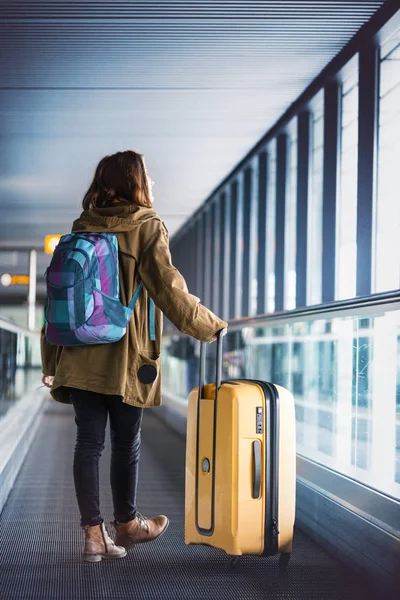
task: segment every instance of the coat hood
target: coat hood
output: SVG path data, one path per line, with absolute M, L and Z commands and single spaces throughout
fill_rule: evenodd
M 117 206 L 87 210 L 83 211 L 79 218 L 74 221 L 72 228 L 72 232 L 124 232 L 131 231 L 149 221 L 155 219 L 160 220 L 156 212 L 152 209 L 135 205 L 130 205 L 122 204 Z

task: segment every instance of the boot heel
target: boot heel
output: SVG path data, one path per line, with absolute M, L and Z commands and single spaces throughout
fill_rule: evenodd
M 85 562 L 99 562 L 103 559 L 114 559 L 126 557 L 126 551 L 124 548 L 116 546 L 109 536 L 103 522 L 99 525 L 95 526 L 85 526 L 85 540 L 82 557 Z
M 94 563 L 95 562 L 99 562 L 102 560 L 102 556 L 98 554 L 84 554 L 83 556 L 83 560 L 86 562 L 90 562 Z

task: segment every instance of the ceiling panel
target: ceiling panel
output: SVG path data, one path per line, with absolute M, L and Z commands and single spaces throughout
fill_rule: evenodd
M 54 1 L 6 2 L 0 0 L 0 248 L 41 244 L 46 233 L 63 233 L 70 230 L 71 222 L 80 212 L 80 204 L 96 164 L 103 155 L 129 148 L 144 152 L 155 187 L 156 207 L 172 234 L 212 190 L 384 2 L 380 1 L 331 0 L 265 1 L 244 0 L 129 2 Z M 0 250 L 0 273 L 7 269 Z M 48 259 L 41 256 L 41 269 Z M 7 292 L 0 288 L 0 300 Z

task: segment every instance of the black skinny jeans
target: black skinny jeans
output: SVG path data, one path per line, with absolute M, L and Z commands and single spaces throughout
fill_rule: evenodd
M 141 425 L 143 413 L 143 408 L 134 407 L 122 402 L 122 397 L 117 395 L 108 395 L 71 388 L 72 399 L 76 417 L 77 431 L 77 438 L 74 457 L 73 470 L 76 493 L 81 516 L 81 526 L 100 524 L 103 520 L 100 512 L 99 489 L 99 459 L 104 448 L 105 434 L 108 415 L 110 415 L 111 459 L 111 484 L 115 519 L 121 523 L 128 522 L 136 516 L 136 498 L 141 440 Z

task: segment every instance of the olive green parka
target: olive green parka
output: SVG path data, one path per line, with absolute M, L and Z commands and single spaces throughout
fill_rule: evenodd
M 162 312 L 182 332 L 205 342 L 210 341 L 217 332 L 226 327 L 226 323 L 200 304 L 199 299 L 189 293 L 184 279 L 171 262 L 167 230 L 154 210 L 123 203 L 109 208 L 87 210 L 73 223 L 72 232 L 116 232 L 119 250 L 120 300 L 126 307 L 141 280 L 145 286 L 136 304 L 125 336 L 117 343 L 69 347 L 54 346 L 48 343 L 42 329 L 41 342 L 43 373 L 54 377 L 51 394 L 55 400 L 71 404 L 70 387 L 106 394 L 122 396 L 124 402 L 134 406 L 147 407 L 161 405 L 160 349 L 162 334 Z M 153 365 L 157 370 L 157 377 L 153 383 L 140 383 L 137 374 L 142 365 Z M 150 341 L 149 324 L 149 295 L 156 304 L 155 316 L 156 341 Z

